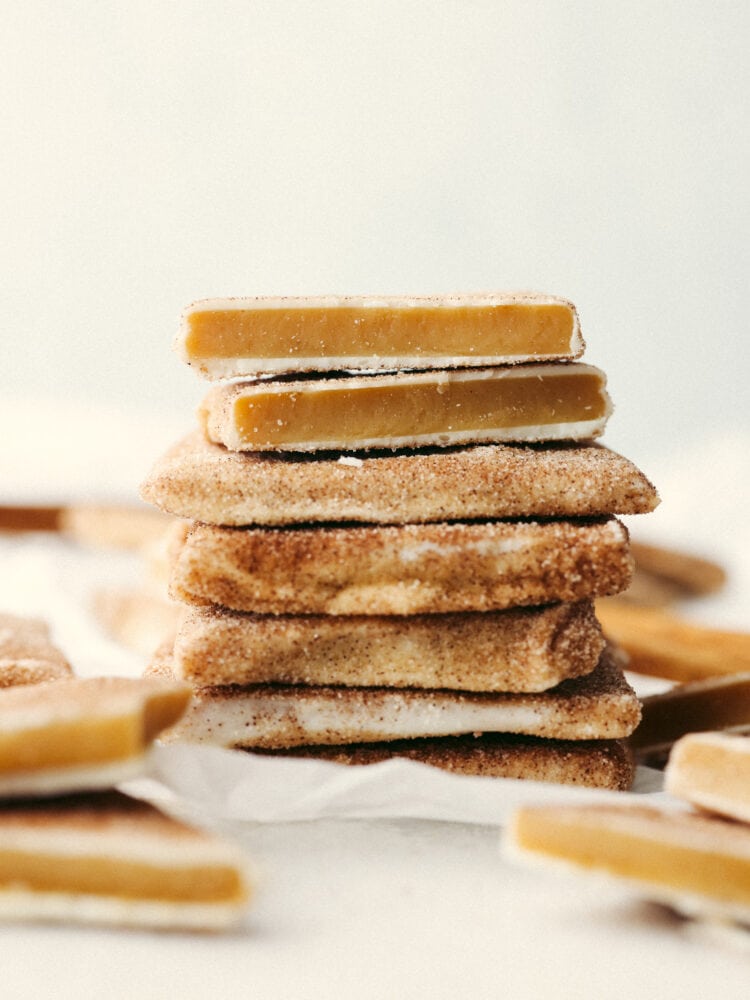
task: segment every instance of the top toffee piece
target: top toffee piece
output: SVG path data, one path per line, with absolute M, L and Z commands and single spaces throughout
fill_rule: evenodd
M 532 294 L 488 294 L 426 297 L 351 297 L 347 296 L 209 299 L 188 306 L 174 346 L 182 358 L 209 379 L 245 377 L 312 371 L 418 370 L 490 366 L 531 361 L 573 360 L 585 350 L 574 306 L 564 299 Z

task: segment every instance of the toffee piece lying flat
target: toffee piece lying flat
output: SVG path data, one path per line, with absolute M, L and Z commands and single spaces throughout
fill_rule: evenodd
M 575 307 L 564 299 L 530 294 L 499 294 L 409 298 L 344 297 L 211 299 L 197 302 L 186 309 L 174 347 L 182 358 L 210 379 L 301 371 L 451 368 L 546 360 L 571 359 L 580 356 L 584 348 Z
M 603 372 L 593 366 L 575 363 L 531 365 L 452 372 L 403 373 L 355 377 L 227 383 L 211 388 L 198 411 L 207 438 L 232 450 L 301 452 L 331 449 L 358 449 L 445 446 L 471 443 L 570 440 L 588 440 L 602 433 L 612 409 Z
M 750 739 L 743 736 L 706 732 L 686 736 L 674 745 L 665 773 L 665 790 L 674 795 L 702 808 L 750 824 Z
M 619 739 L 631 733 L 640 719 L 640 705 L 608 648 L 593 673 L 567 681 L 543 693 L 472 693 L 444 690 L 267 685 L 197 688 L 186 715 L 162 737 L 165 741 L 207 742 L 224 747 L 261 747 L 272 748 L 321 744 L 342 744 L 485 732 L 519 733 L 558 739 Z M 171 677 L 173 669 L 170 650 L 162 647 L 149 668 L 158 675 Z
M 613 805 L 585 806 L 523 807 L 512 817 L 505 841 L 509 854 L 522 859 L 608 876 L 634 889 L 647 899 L 666 904 L 687 915 L 737 920 L 746 923 L 750 922 L 750 827 L 718 818 L 684 812 L 668 813 L 651 808 Z
M 0 796 L 27 796 L 106 787 L 141 773 L 145 754 L 154 738 L 165 728 L 174 724 L 186 709 L 191 692 L 186 684 L 170 680 L 115 677 L 78 678 L 0 690 Z
M 453 736 L 432 739 L 426 738 L 376 743 L 303 747 L 271 751 L 254 751 L 268 754 L 320 759 L 355 766 L 372 764 L 395 758 L 403 758 L 419 762 L 457 774 L 518 779 L 625 791 L 631 787 L 634 776 L 634 763 L 626 740 L 557 740 L 507 734 L 486 733 L 481 735 Z
M 71 677 L 73 672 L 67 658 L 52 642 L 48 625 L 43 620 L 0 613 L 0 688 L 31 684 Z
M 652 484 L 629 460 L 599 444 L 511 445 L 484 445 L 425 451 L 353 454 L 327 453 L 299 454 L 235 452 L 208 441 L 196 430 L 159 458 L 142 488 L 143 499 L 174 515 L 213 524 L 232 526 L 328 522 L 408 523 L 487 518 L 538 517 L 573 517 L 645 513 L 654 510 L 660 500 Z
M 0 919 L 107 924 L 173 929 L 220 930 L 239 920 L 250 893 L 244 865 L 237 852 L 218 839 L 168 817 L 149 805 L 113 791 L 43 800 L 0 803 Z
M 228 528 L 199 524 L 181 527 L 181 536 L 175 539 L 170 585 L 171 597 L 192 605 L 219 605 L 236 610 L 267 614 L 399 615 L 468 611 L 490 611 L 617 593 L 628 585 L 632 571 L 627 531 L 616 518 L 589 522 L 508 522 L 281 529 Z
M 605 643 L 590 600 L 576 603 L 495 612 L 413 616 L 259 616 L 207 609 L 190 609 L 181 624 L 174 645 L 174 675 L 199 687 L 267 683 L 323 685 L 446 688 L 471 691 L 542 691 L 568 678 L 590 673 L 596 666 Z

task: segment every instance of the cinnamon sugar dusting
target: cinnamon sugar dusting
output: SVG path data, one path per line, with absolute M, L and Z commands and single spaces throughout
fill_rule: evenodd
M 233 452 L 205 440 L 197 430 L 176 445 L 158 461 L 142 487 L 143 498 L 170 513 L 218 525 L 281 525 L 297 523 L 350 521 L 394 524 L 487 518 L 540 517 L 577 517 L 650 512 L 660 502 L 650 481 L 627 459 L 598 444 L 493 445 L 397 452 L 376 452 L 363 455 L 320 452 L 312 455 Z
M 280 747 L 374 741 L 479 732 L 510 732 L 559 739 L 619 739 L 632 733 L 640 718 L 640 705 L 610 652 L 606 649 L 593 673 L 564 682 L 549 691 L 531 694 L 508 693 L 500 694 L 381 687 L 355 688 L 271 684 L 196 689 L 193 703 L 184 718 L 170 731 L 169 738 L 241 747 Z M 172 670 L 169 652 L 163 649 L 153 669 L 159 671 Z
M 283 530 L 226 528 L 194 524 L 175 553 L 171 575 L 172 597 L 196 605 L 213 605 L 266 614 L 403 615 L 496 610 L 612 594 L 625 589 L 633 572 L 626 529 L 620 522 L 613 518 L 578 522 L 505 522 L 353 527 L 304 527 Z
M 255 749 L 258 753 L 320 759 L 350 765 L 366 765 L 396 758 L 405 758 L 460 774 L 523 779 L 626 791 L 632 784 L 634 773 L 634 760 L 626 740 L 558 740 L 508 734 L 485 733 L 480 735 L 452 736 L 330 746 L 307 746 L 269 751 Z
M 497 612 L 410 616 L 265 616 L 191 607 L 180 626 L 174 646 L 174 673 L 197 686 L 242 685 L 271 682 L 288 684 L 444 688 L 472 691 L 538 691 L 550 688 L 564 679 L 593 671 L 605 643 L 590 600 L 555 606 Z

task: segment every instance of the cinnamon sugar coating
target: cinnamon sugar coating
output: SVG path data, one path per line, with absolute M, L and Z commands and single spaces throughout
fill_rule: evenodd
M 260 528 L 242 529 L 193 524 L 175 541 L 170 584 L 172 598 L 197 605 L 219 605 L 236 610 L 272 614 L 396 615 L 497 610 L 614 594 L 626 588 L 633 572 L 626 529 L 616 518 L 589 521 L 450 523 L 419 525 L 350 527 L 309 527 L 279 530 Z
M 141 489 L 143 498 L 169 513 L 213 524 L 235 526 L 347 521 L 379 523 L 427 522 L 460 519 L 524 517 L 572 517 L 645 513 L 654 509 L 660 500 L 652 484 L 629 460 L 599 444 L 490 445 L 397 452 L 288 454 L 234 452 L 205 440 L 200 431 L 193 431 L 157 461 Z
M 196 686 L 243 685 L 271 682 L 288 684 L 444 688 L 472 691 L 542 691 L 568 678 L 591 672 L 595 667 L 605 643 L 590 600 L 575 603 L 497 612 L 410 616 L 261 616 L 214 609 L 190 608 L 182 621 L 174 645 L 174 674 Z
M 634 760 L 626 740 L 558 740 L 506 734 L 486 733 L 478 736 L 470 735 L 333 746 L 306 746 L 282 750 L 257 752 L 306 758 L 315 758 L 348 765 L 367 765 L 395 758 L 405 758 L 459 774 L 489 777 L 500 777 L 624 791 L 631 787 L 634 776 Z
M 206 742 L 227 747 L 261 747 L 274 748 L 320 744 L 341 744 L 483 732 L 511 732 L 556 739 L 619 739 L 632 733 L 640 718 L 640 703 L 624 678 L 615 656 L 606 647 L 595 670 L 586 676 L 567 680 L 551 690 L 539 693 L 479 693 L 435 690 L 263 684 L 240 687 L 197 688 L 187 713 L 163 738 L 170 741 Z M 171 648 L 162 646 L 148 672 L 162 676 L 173 676 Z

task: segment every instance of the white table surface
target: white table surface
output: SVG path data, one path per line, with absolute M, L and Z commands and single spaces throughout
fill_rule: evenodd
M 598 884 L 520 867 L 502 857 L 500 825 L 402 819 L 342 819 L 287 823 L 221 822 L 207 810 L 201 820 L 218 826 L 244 846 L 256 874 L 257 892 L 244 925 L 231 935 L 211 937 L 69 927 L 0 925 L 3 997 L 224 997 L 303 998 L 612 997 L 704 998 L 745 996 L 750 978 L 750 945 L 746 938 L 716 937 L 659 909 Z M 57 538 L 42 535 L 0 540 L 0 609 L 46 616 L 79 673 L 138 673 L 143 666 L 139 658 L 114 646 L 98 630 L 87 609 L 93 586 L 136 578 L 139 569 L 126 557 L 84 551 Z M 733 583 L 722 597 L 695 608 L 694 615 L 740 627 L 748 605 L 742 548 L 748 533 L 738 510 L 735 523 L 727 517 L 721 538 L 691 521 L 691 539 L 698 550 L 725 557 L 733 569 Z M 689 508 L 670 522 L 660 536 L 676 541 L 693 515 Z M 684 471 L 664 469 L 667 492 Z M 45 484 L 37 484 L 34 496 L 45 500 Z

